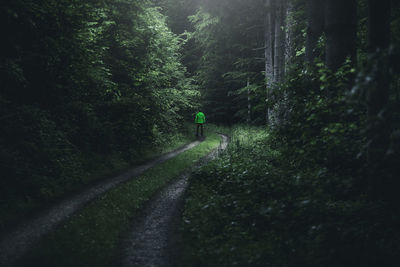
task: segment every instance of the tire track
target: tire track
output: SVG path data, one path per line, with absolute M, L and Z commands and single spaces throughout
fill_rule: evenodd
M 200 141 L 194 141 L 172 152 L 163 155 L 149 162 L 131 169 L 119 175 L 100 183 L 57 204 L 45 211 L 37 217 L 27 222 L 6 234 L 0 240 L 0 266 L 6 267 L 14 265 L 18 259 L 22 257 L 28 250 L 46 234 L 52 231 L 59 224 L 85 205 L 90 201 L 118 185 L 140 175 L 145 171 L 167 160 L 172 158 L 185 151 L 193 148 L 202 142 Z
M 174 249 L 176 242 L 176 233 L 178 232 L 179 222 L 176 217 L 179 217 L 179 210 L 182 205 L 184 198 L 184 193 L 188 183 L 189 174 L 187 173 L 181 176 L 162 190 L 149 204 L 145 210 L 142 220 L 134 224 L 133 229 L 122 242 L 122 250 L 121 263 L 117 266 L 132 267 L 136 266 L 145 267 L 154 267 L 173 266 L 174 256 L 178 254 Z M 221 135 L 222 139 L 219 148 L 213 151 L 205 157 L 205 162 L 213 159 L 217 156 L 219 152 L 226 149 L 228 142 L 228 136 Z

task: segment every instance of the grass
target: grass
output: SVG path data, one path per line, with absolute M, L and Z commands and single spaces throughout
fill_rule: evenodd
M 264 129 L 257 127 L 246 127 L 236 126 L 231 132 L 231 141 L 227 151 L 219 158 L 194 173 L 190 180 L 184 211 L 182 223 L 182 231 L 183 239 L 181 261 L 179 266 L 185 267 L 190 266 L 257 266 L 257 253 L 263 250 L 260 242 L 255 241 L 261 233 L 253 233 L 251 220 L 253 216 L 252 211 L 258 209 L 261 203 L 257 202 L 259 194 L 263 195 L 261 180 L 262 174 L 254 173 L 254 170 L 262 169 L 276 151 L 266 151 L 264 156 L 260 157 L 260 153 L 263 149 L 265 140 L 270 136 Z
M 83 183 L 87 184 L 91 182 L 96 180 L 100 180 L 111 175 L 115 174 L 117 172 L 133 166 L 138 165 L 162 154 L 170 152 L 192 141 L 188 132 L 185 132 L 181 134 L 177 134 L 173 136 L 169 136 L 168 141 L 161 142 L 150 147 L 144 150 L 142 156 L 129 162 L 122 159 L 120 155 L 116 154 L 100 157 L 97 154 L 85 155 L 83 159 L 85 163 L 86 167 L 85 169 L 90 170 L 83 179 Z
M 74 192 L 82 189 L 82 187 L 87 186 L 96 181 L 102 180 L 128 168 L 140 164 L 161 154 L 169 152 L 188 143 L 192 140 L 193 132 L 193 125 L 186 124 L 182 132 L 177 134 L 166 136 L 159 136 L 156 143 L 150 145 L 141 152 L 140 157 L 136 157 L 132 160 L 128 161 L 122 157 L 120 153 L 114 153 L 105 155 L 97 153 L 82 152 L 77 160 L 81 165 L 74 177 L 68 177 L 72 183 L 68 186 L 58 186 L 57 192 L 53 192 L 52 196 L 45 199 L 33 199 L 28 197 L 22 198 L 4 199 L 0 197 L 0 232 L 4 232 L 17 223 L 39 212 L 56 201 Z
M 140 209 L 153 195 L 181 173 L 186 170 L 219 145 L 220 138 L 215 132 L 218 128 L 213 126 L 208 128 L 214 132 L 208 135 L 206 140 L 198 146 L 179 155 L 149 170 L 142 175 L 130 181 L 111 190 L 84 208 L 47 237 L 23 259 L 21 266 L 112 266 L 121 234 L 126 232 Z
M 228 266 L 256 267 L 261 266 L 323 266 L 327 267 L 346 266 L 399 266 L 400 245 L 400 235 L 398 228 L 400 217 L 396 206 L 380 200 L 368 199 L 358 188 L 361 180 L 356 180 L 348 174 L 340 175 L 310 159 L 323 155 L 324 151 L 305 158 L 303 147 L 287 147 L 274 132 L 261 128 L 250 128 L 236 127 L 233 131 L 228 149 L 217 159 L 196 171 L 191 175 L 182 221 L 182 232 L 183 240 L 180 266 Z

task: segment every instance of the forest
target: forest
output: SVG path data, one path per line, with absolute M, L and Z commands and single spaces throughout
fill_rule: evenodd
M 51 0 L 3 0 L 0 5 L 0 26 L 3 37 L 0 51 L 0 237 L 52 205 L 123 171 L 195 140 L 195 114 L 201 110 L 206 115 L 205 138 L 197 150 L 169 163 L 171 170 L 159 169 L 170 179 L 153 186 L 148 195 L 122 198 L 128 189 L 118 189 L 100 200 L 128 209 L 133 209 L 132 199 L 143 198 L 143 204 L 181 172 L 191 170 L 180 221 L 180 257 L 172 266 L 400 266 L 400 179 L 400 2 L 394 0 Z M 39 266 L 115 266 L 119 238 L 137 213 L 125 214 L 118 227 L 107 221 L 93 236 L 104 235 L 104 244 L 91 246 L 98 241 L 74 239 L 69 232 L 56 232 L 27 254 L 25 262 L 37 261 Z M 219 133 L 229 137 L 229 146 L 215 159 L 194 169 L 195 162 L 216 147 Z M 93 205 L 90 220 L 103 222 L 97 206 Z M 146 174 L 141 189 L 150 187 L 150 175 Z M 84 222 L 73 219 L 76 229 L 84 229 Z M 116 229 L 114 237 L 107 233 L 111 227 Z M 65 238 L 70 243 L 60 245 Z

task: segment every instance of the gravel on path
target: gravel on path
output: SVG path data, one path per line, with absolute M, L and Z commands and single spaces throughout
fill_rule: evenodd
M 117 266 L 132 267 L 161 267 L 174 266 L 175 258 L 180 253 L 175 251 L 177 234 L 180 221 L 180 209 L 183 205 L 185 188 L 187 189 L 189 174 L 185 173 L 162 190 L 146 207 L 143 214 L 143 218 L 133 225 L 132 229 L 122 242 L 122 250 L 121 263 Z M 220 151 L 226 149 L 228 142 L 228 136 L 221 135 L 222 139 L 219 148 L 207 155 L 203 162 L 206 162 L 216 157 Z
M 152 167 L 176 156 L 181 153 L 198 145 L 202 141 L 194 141 L 172 152 L 163 155 L 151 161 L 139 166 L 133 168 L 115 177 L 106 180 L 96 185 L 57 204 L 45 211 L 37 217 L 27 222 L 0 238 L 0 266 L 5 267 L 14 265 L 18 259 L 22 257 L 28 250 L 46 234 L 53 230 L 59 224 L 90 201 L 121 183 L 125 182 L 130 179 L 136 177 Z

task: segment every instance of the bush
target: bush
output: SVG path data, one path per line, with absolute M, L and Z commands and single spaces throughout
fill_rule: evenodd
M 335 172 L 312 161 L 301 158 L 302 153 L 288 154 L 289 150 L 293 152 L 295 148 L 277 149 L 277 137 L 263 130 L 238 128 L 234 131 L 231 144 L 227 152 L 219 159 L 195 173 L 192 178 L 183 220 L 183 233 L 185 245 L 185 260 L 182 266 L 350 266 L 394 266 L 393 263 L 398 263 L 400 235 L 396 229 L 399 218 L 398 213 L 387 203 L 380 201 L 370 201 L 361 193 L 354 190 L 354 177 Z

